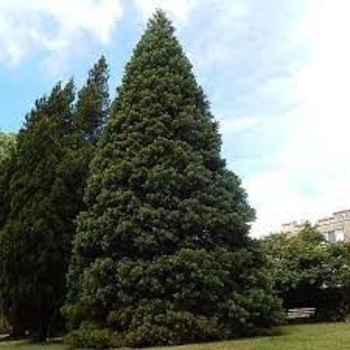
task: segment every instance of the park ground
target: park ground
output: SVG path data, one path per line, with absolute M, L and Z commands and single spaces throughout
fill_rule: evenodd
M 331 324 L 321 324 L 299 325 L 280 328 L 279 335 L 268 337 L 256 338 L 234 341 L 212 343 L 208 344 L 199 344 L 177 347 L 157 348 L 157 350 L 242 350 L 346 350 L 350 349 L 350 323 L 335 323 Z M 0 342 L 0 350 L 66 350 L 65 346 L 60 344 L 38 345 L 30 345 L 26 343 L 18 342 Z

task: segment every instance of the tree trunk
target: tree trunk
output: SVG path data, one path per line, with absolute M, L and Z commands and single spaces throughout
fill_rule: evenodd
M 9 321 L 12 329 L 11 333 L 9 337 L 11 339 L 15 340 L 24 339 L 26 336 L 26 330 L 25 323 L 22 318 L 21 311 L 21 307 L 18 302 L 13 302 L 10 311 Z
M 17 340 L 24 339 L 26 336 L 25 328 L 19 323 L 17 324 L 12 324 L 12 329 L 11 333 L 7 339 L 13 340 Z
M 43 343 L 41 342 L 46 342 L 48 337 L 48 324 L 44 323 L 43 323 L 37 328 L 39 329 L 35 330 L 31 336 L 31 340 L 34 342 Z

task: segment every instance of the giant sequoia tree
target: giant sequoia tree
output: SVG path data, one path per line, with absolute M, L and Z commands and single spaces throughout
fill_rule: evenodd
M 93 328 L 105 328 L 121 339 L 121 345 L 141 346 L 224 339 L 252 333 L 275 324 L 279 314 L 279 304 L 272 295 L 265 259 L 256 243 L 248 237 L 249 224 L 254 216 L 238 177 L 227 169 L 220 155 L 221 141 L 218 131 L 218 126 L 210 112 L 209 105 L 191 70 L 191 66 L 174 34 L 174 29 L 164 14 L 158 11 L 151 20 L 127 67 L 117 98 L 113 105 L 110 119 L 102 136 L 92 163 L 85 199 L 88 210 L 80 214 L 69 275 L 69 294 L 65 310 L 73 329 L 82 326 L 80 336 L 84 338 L 84 325 L 89 324 Z
M 101 58 L 89 73 L 87 82 L 78 95 L 78 102 L 74 105 L 75 96 L 74 85 L 70 82 L 64 86 L 58 84 L 47 97 L 42 98 L 37 101 L 18 137 L 17 151 L 9 160 L 0 179 L 1 207 L 5 209 L 0 217 L 0 300 L 2 310 L 13 328 L 13 337 L 22 337 L 26 329 L 39 340 L 46 339 L 49 328 L 57 327 L 60 319 L 60 309 L 65 299 L 66 289 L 65 277 L 70 257 L 72 240 L 75 233 L 75 220 L 78 213 L 83 207 L 82 198 L 89 165 L 99 133 L 106 120 L 108 112 L 108 69 L 105 59 Z

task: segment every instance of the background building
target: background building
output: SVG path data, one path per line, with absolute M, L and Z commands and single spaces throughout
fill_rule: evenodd
M 284 233 L 293 234 L 297 234 L 303 227 L 306 223 L 306 221 L 293 221 L 288 223 L 282 224 L 282 227 L 281 232 Z
M 324 235 L 327 241 L 330 242 L 345 241 L 350 242 L 350 210 L 344 210 L 342 211 L 334 212 L 332 216 L 320 219 L 316 222 L 316 226 L 320 232 Z M 300 231 L 300 230 L 307 221 L 293 221 L 282 225 L 281 231 L 284 233 L 295 234 Z
M 350 241 L 350 210 L 345 210 L 343 211 L 335 212 L 332 216 L 318 220 L 316 224 L 320 232 L 325 235 L 327 241 L 331 242 L 342 241 Z

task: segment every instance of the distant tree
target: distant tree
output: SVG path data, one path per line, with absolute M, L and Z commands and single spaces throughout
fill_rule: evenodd
M 111 111 L 111 117 L 101 138 L 92 165 L 85 196 L 86 210 L 80 214 L 68 279 L 69 291 L 65 312 L 73 328 L 82 327 L 78 333 L 72 333 L 72 339 L 81 336 L 80 346 L 102 347 L 102 335 L 113 334 L 121 339 L 119 345 L 142 346 L 223 339 L 255 333 L 261 328 L 269 328 L 278 322 L 280 314 L 279 304 L 272 292 L 267 262 L 258 243 L 249 238 L 248 231 L 255 214 L 247 202 L 247 196 L 237 176 L 227 169 L 220 155 L 221 141 L 217 125 L 210 112 L 208 103 L 191 70 L 191 66 L 173 33 L 173 26 L 162 12 L 156 12 L 126 68 L 126 72 Z M 88 334 L 89 342 L 84 340 L 84 334 Z
M 275 288 L 284 303 L 285 308 L 312 306 L 317 308 L 316 318 L 326 320 L 338 320 L 344 318 L 350 311 L 350 243 L 341 243 L 328 244 L 323 236 L 316 228 L 307 223 L 298 233 L 293 235 L 283 234 L 275 234 L 264 239 L 265 249 L 273 264 L 275 273 Z
M 279 292 L 286 292 L 293 288 L 304 284 L 317 287 L 321 287 L 323 283 L 323 273 L 322 266 L 325 256 L 325 250 L 323 247 L 324 238 L 315 228 L 308 224 L 297 233 L 293 235 L 287 234 L 276 234 L 268 237 L 264 240 L 267 254 L 272 258 L 275 263 L 276 275 L 276 287 Z
M 15 146 L 15 135 L 10 133 L 10 134 L 2 132 L 0 132 L 0 162 L 5 158 L 9 157 L 9 156 L 11 152 L 14 148 Z
M 7 134 L 0 132 L 0 230 L 4 226 L 8 214 L 10 209 L 9 188 L 9 183 L 14 167 L 15 145 L 16 143 L 14 134 Z

